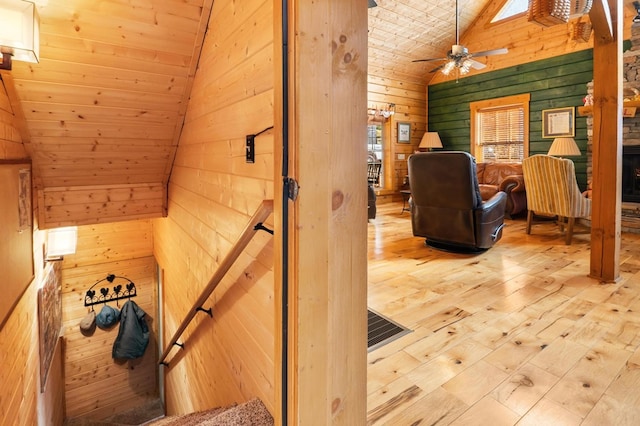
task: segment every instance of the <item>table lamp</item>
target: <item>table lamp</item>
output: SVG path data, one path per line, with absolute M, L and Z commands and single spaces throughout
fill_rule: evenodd
M 437 132 L 425 132 L 422 138 L 418 148 L 419 151 L 430 151 L 434 148 L 442 148 L 443 146 Z

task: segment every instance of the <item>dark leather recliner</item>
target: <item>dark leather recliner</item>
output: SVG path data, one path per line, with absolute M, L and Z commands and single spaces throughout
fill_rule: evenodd
M 455 251 L 478 251 L 490 248 L 502 237 L 507 194 L 501 191 L 488 200 L 483 202 L 480 194 L 477 177 L 475 159 L 468 152 L 454 151 L 418 153 L 411 155 L 408 161 L 409 180 L 411 189 L 411 214 L 413 235 L 425 237 L 427 245 Z

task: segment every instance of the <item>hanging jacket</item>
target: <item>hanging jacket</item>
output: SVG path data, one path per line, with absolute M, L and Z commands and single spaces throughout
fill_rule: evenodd
M 112 356 L 115 359 L 132 359 L 141 357 L 144 353 L 149 341 L 149 329 L 145 319 L 145 313 L 135 302 L 128 300 L 123 306 L 121 310 L 119 332 L 117 337 L 113 345 Z

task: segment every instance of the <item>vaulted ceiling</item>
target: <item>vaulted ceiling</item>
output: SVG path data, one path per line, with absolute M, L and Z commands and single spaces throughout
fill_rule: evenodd
M 439 63 L 412 63 L 417 59 L 445 57 L 447 52 L 456 41 L 456 0 L 441 1 L 435 0 L 376 0 L 378 6 L 369 9 L 368 45 L 369 63 L 378 65 L 393 73 L 424 81 L 430 78 L 427 73 Z M 491 0 L 460 0 L 458 7 L 458 21 L 460 38 L 472 25 Z M 496 46 L 487 46 L 484 50 L 502 47 L 496 40 Z M 493 3 L 503 3 L 502 0 Z

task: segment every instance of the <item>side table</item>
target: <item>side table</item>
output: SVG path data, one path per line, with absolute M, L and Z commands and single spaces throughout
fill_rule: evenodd
M 410 211 L 409 199 L 411 195 L 411 191 L 409 190 L 400 190 L 400 193 L 402 197 L 403 203 L 401 214 L 405 211 Z

